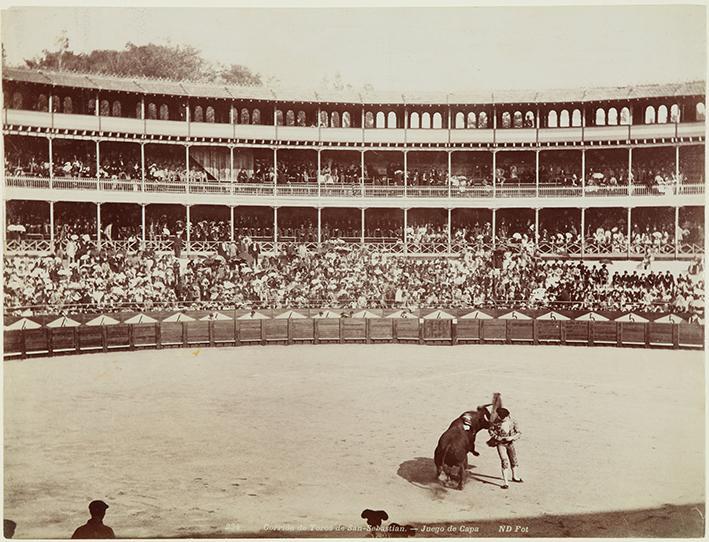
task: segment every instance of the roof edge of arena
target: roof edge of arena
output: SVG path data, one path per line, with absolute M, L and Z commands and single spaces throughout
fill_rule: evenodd
M 705 96 L 706 81 L 694 81 L 673 83 L 568 89 L 524 90 L 514 90 L 455 92 L 344 91 L 223 85 L 187 81 L 181 82 L 171 80 L 66 71 L 54 71 L 13 67 L 3 67 L 3 80 L 17 82 L 142 94 L 160 94 L 199 98 L 253 100 L 279 102 L 318 102 L 364 104 L 418 105 L 433 104 L 534 104 L 572 102 L 580 103 L 619 100 L 647 99 L 680 96 Z

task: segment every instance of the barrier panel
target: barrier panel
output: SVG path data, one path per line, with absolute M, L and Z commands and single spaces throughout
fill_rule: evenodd
M 679 324 L 679 329 L 678 344 L 681 346 L 704 346 L 704 329 L 701 325 L 681 323 L 683 324 Z
M 185 322 L 184 325 L 186 329 L 187 344 L 191 345 L 204 344 L 210 344 L 210 334 L 209 330 L 210 326 L 208 321 L 195 321 L 193 322 Z
M 262 330 L 261 323 L 264 320 L 242 320 L 238 322 L 239 341 L 243 343 L 258 342 L 262 342 Z
M 291 325 L 291 339 L 299 341 L 312 341 L 314 338 L 314 320 L 308 319 L 294 319 L 290 321 Z
M 665 323 L 656 323 L 650 322 L 648 325 L 648 340 L 649 344 L 658 345 L 674 345 L 673 332 L 673 324 Z
M 228 344 L 235 343 L 235 325 L 234 321 L 213 321 L 213 340 L 215 344 Z
M 183 345 L 183 330 L 182 323 L 176 322 L 162 322 L 160 325 L 160 344 L 163 346 L 168 346 Z
M 537 341 L 552 342 L 561 342 L 561 333 L 562 325 L 561 321 L 547 320 L 536 320 L 537 332 L 536 337 Z
M 418 341 L 420 337 L 419 330 L 419 323 L 418 319 L 409 318 L 405 319 L 392 319 L 394 325 L 396 329 L 396 340 L 414 340 Z
M 590 327 L 594 343 L 608 343 L 617 344 L 617 327 L 618 323 L 614 322 L 593 322 L 593 325 Z
M 133 345 L 139 347 L 143 347 L 156 346 L 157 344 L 156 328 L 154 324 L 149 323 L 147 324 L 136 324 L 132 326 L 133 338 Z
M 342 320 L 343 328 L 343 338 L 345 341 L 350 340 L 364 341 L 367 339 L 366 332 L 366 321 L 363 319 L 355 319 L 347 318 Z
M 57 353 L 76 350 L 76 335 L 75 328 L 55 328 L 50 330 L 51 347 L 53 352 L 57 352 Z
M 96 350 L 103 349 L 103 335 L 102 327 L 98 326 L 87 327 L 83 326 L 83 327 L 78 328 L 79 346 L 80 350 L 85 351 Z
M 590 339 L 589 328 L 591 323 L 584 321 L 565 321 L 561 324 L 565 338 L 565 342 L 577 342 L 588 343 Z
M 480 339 L 486 341 L 505 341 L 507 336 L 506 320 L 481 320 Z
M 4 354 L 6 357 L 11 356 L 24 356 L 25 354 L 24 340 L 25 336 L 23 330 L 11 330 L 4 333 Z
M 424 320 L 423 329 L 423 336 L 426 341 L 452 341 L 452 320 L 446 319 L 438 319 L 434 320 Z
M 643 323 L 628 323 L 624 322 L 620 324 L 620 342 L 623 344 L 646 344 L 646 325 Z
M 457 325 L 457 337 L 458 341 L 476 341 L 480 340 L 481 325 L 484 320 L 474 319 L 459 319 Z
M 106 329 L 106 344 L 108 349 L 115 348 L 125 348 L 129 347 L 130 341 L 129 335 L 131 326 L 126 324 L 117 324 L 119 325 L 107 326 Z
M 315 324 L 317 327 L 317 339 L 320 341 L 340 341 L 340 319 L 327 319 L 316 319 Z
M 393 324 L 391 319 L 382 318 L 380 319 L 369 319 L 369 337 L 373 340 L 393 340 Z
M 278 320 L 263 320 L 263 339 L 268 342 L 271 341 L 288 341 L 288 319 L 280 319 Z
M 528 341 L 530 342 L 534 340 L 534 324 L 532 320 L 506 320 L 506 327 L 507 339 L 510 341 Z
M 46 353 L 49 351 L 48 328 L 44 328 L 42 329 L 25 330 L 25 347 L 27 353 Z

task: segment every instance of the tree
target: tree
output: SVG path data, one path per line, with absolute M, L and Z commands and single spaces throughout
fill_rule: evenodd
M 138 76 L 183 81 L 193 81 L 252 86 L 259 86 L 263 84 L 260 75 L 252 72 L 248 67 L 236 64 L 229 66 L 214 65 L 203 58 L 199 50 L 189 45 L 159 45 L 151 43 L 139 46 L 130 42 L 126 44 L 123 50 L 94 50 L 89 53 L 77 53 L 70 50 L 68 38 L 64 32 L 57 40 L 58 49 L 54 51 L 44 50 L 40 57 L 25 60 L 26 66 L 31 68 L 61 71 L 69 70 L 87 73 L 100 73 L 124 76 Z

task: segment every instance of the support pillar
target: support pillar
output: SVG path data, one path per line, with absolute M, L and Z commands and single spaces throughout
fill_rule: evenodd
M 321 185 L 320 181 L 321 175 L 321 149 L 317 149 L 317 171 L 316 176 L 317 190 L 317 194 L 318 198 L 321 197 Z M 320 243 L 320 239 L 318 236 L 318 243 Z
M 535 245 L 538 245 L 539 241 L 539 213 L 540 209 L 539 208 L 535 208 Z
M 230 205 L 230 241 L 234 243 L 235 237 L 234 233 L 235 227 L 235 207 L 232 205 Z
M 144 244 L 146 241 L 146 204 L 141 204 L 141 239 Z
M 585 208 L 581 207 L 581 254 L 582 258 L 585 257 L 585 244 L 586 236 L 585 229 L 586 231 L 585 224 Z
M 679 185 L 680 165 L 680 147 L 676 145 L 675 150 L 675 175 L 677 180 L 676 184 L 677 188 L 676 194 L 679 194 L 679 189 L 680 183 Z
M 448 207 L 447 214 L 447 233 L 448 253 L 451 254 L 452 252 L 452 209 Z
M 97 190 L 100 190 L 100 145 L 99 140 L 96 140 L 96 174 Z
M 49 188 L 52 189 L 53 187 L 54 168 L 53 165 L 53 138 L 49 137 L 48 140 L 48 145 L 49 167 Z
M 321 219 L 322 208 L 318 206 L 317 211 L 317 241 L 318 245 L 320 245 L 322 241 L 321 234 L 321 223 L 322 217 Z
M 275 197 L 277 194 L 276 186 L 277 186 L 278 175 L 277 154 L 277 148 L 274 148 L 273 151 L 274 168 L 273 189 L 273 196 Z
M 680 242 L 679 235 L 679 205 L 675 209 L 675 226 L 674 247 L 675 259 L 677 259 L 679 254 L 679 246 Z
M 54 214 L 54 201 L 49 201 L 49 205 L 50 235 L 50 247 L 52 252 L 54 252 L 55 237 Z
M 365 241 L 365 208 L 361 208 L 361 244 L 364 245 Z
M 582 193 L 582 197 L 585 196 L 585 192 L 586 164 L 586 149 L 581 149 L 581 179 Z
M 540 155 L 540 151 L 536 149 L 535 156 L 535 191 L 536 197 L 539 197 L 539 180 L 540 174 L 539 176 Z
M 145 179 L 146 175 L 145 164 L 145 143 L 140 143 L 141 159 L 141 189 L 144 193 L 145 189 Z
M 96 205 L 97 215 L 96 214 L 97 220 L 97 247 L 100 251 L 101 247 L 101 232 L 102 234 L 101 225 L 101 203 L 97 203 Z
M 274 207 L 274 250 L 277 246 L 278 240 L 278 218 L 277 207 Z
M 449 199 L 451 196 L 451 187 L 452 165 L 452 151 L 448 151 L 448 170 L 447 174 L 448 194 Z
M 96 117 L 100 116 L 100 100 L 99 95 L 97 92 L 96 97 L 95 115 Z
M 143 97 L 141 97 L 140 104 L 140 110 L 141 120 L 145 120 L 146 119 L 145 110 L 145 98 Z
M 632 187 L 631 178 L 633 177 L 632 172 L 632 151 L 633 151 L 632 147 L 629 147 L 628 152 L 628 177 L 627 181 L 628 191 L 628 195 L 632 195 Z
M 494 207 L 492 210 L 492 243 L 493 251 L 496 247 L 496 210 Z
M 631 241 L 632 226 L 631 219 L 632 216 L 630 207 L 628 207 L 627 212 L 627 256 L 629 257 L 630 253 Z
M 496 196 L 496 155 L 497 151 L 493 150 L 492 155 L 492 178 L 493 198 L 497 197 Z
M 191 239 L 191 218 L 190 207 L 189 203 L 186 207 L 186 247 L 187 251 L 191 251 L 191 245 L 190 247 Z
M 404 246 L 404 254 L 408 253 L 408 231 L 407 233 L 408 225 L 408 210 L 409 209 L 405 208 L 403 209 L 404 213 L 404 218 L 403 216 L 404 222 L 403 234 Z
M 234 184 L 236 180 L 235 178 L 234 169 L 234 148 L 235 147 L 231 146 L 229 147 L 230 153 L 230 183 Z M 232 112 L 233 114 L 233 110 L 232 108 Z
M 408 177 L 408 162 L 407 157 L 408 151 L 404 150 L 403 152 L 404 158 L 404 197 L 408 196 L 407 195 Z
M 189 193 L 190 189 L 190 168 L 189 149 L 189 145 L 185 145 L 185 154 L 186 176 L 186 192 Z M 187 110 L 189 113 L 189 108 Z M 188 240 L 188 244 L 189 246 L 189 242 Z
M 365 193 L 365 153 L 364 149 L 361 153 L 361 193 L 364 197 Z M 364 110 L 362 114 L 363 121 L 364 123 Z

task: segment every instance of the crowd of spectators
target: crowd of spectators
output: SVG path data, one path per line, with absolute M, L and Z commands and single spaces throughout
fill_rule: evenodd
M 81 245 L 46 258 L 16 257 L 4 260 L 5 308 L 35 306 L 42 313 L 48 304 L 55 312 L 75 304 L 83 305 L 86 310 L 116 310 L 127 307 L 145 310 L 153 308 L 294 308 L 317 307 L 368 308 L 416 308 L 504 306 L 607 310 L 674 310 L 683 312 L 703 305 L 703 277 L 649 272 L 610 272 L 606 265 L 591 265 L 578 261 L 542 260 L 529 248 L 505 252 L 500 268 L 494 267 L 492 253 L 482 247 L 472 247 L 459 258 L 410 258 L 337 243 L 326 244 L 317 252 L 307 252 L 302 244 L 286 244 L 279 255 L 259 258 L 249 251 L 250 239 L 242 239 L 218 256 L 190 259 L 185 266 L 173 256 L 144 252 L 132 254 L 116 251 L 97 251 Z

